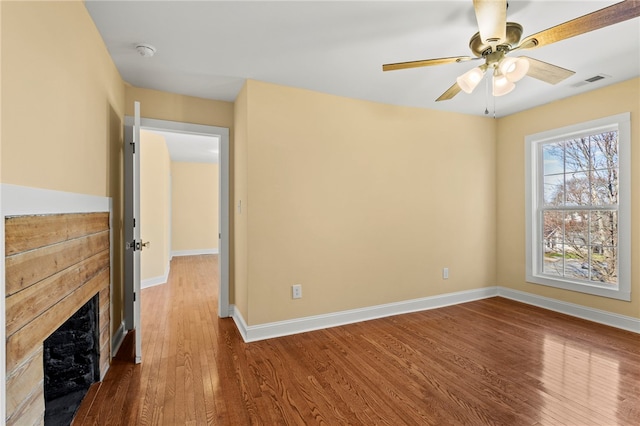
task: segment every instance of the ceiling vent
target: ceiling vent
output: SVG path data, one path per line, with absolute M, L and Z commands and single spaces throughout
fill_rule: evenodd
M 571 86 L 573 87 L 579 87 L 599 81 L 604 79 L 611 78 L 611 76 L 604 74 L 600 74 L 593 76 L 582 81 L 576 83 Z

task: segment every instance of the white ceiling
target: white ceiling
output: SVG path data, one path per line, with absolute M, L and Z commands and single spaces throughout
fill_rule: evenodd
M 452 100 L 435 103 L 435 99 L 454 83 L 455 77 L 476 66 L 479 62 L 460 63 L 382 73 L 381 65 L 385 63 L 454 56 L 469 55 L 468 41 L 477 30 L 472 1 L 294 1 L 226 1 L 89 1 L 86 5 L 123 79 L 135 86 L 218 100 L 234 101 L 245 79 L 253 79 L 370 101 L 483 115 L 487 104 L 493 116 L 493 99 L 487 99 L 483 82 L 470 96 L 462 92 Z M 496 116 L 503 116 L 640 75 L 640 18 L 635 19 L 526 52 L 528 56 L 576 71 L 575 75 L 555 86 L 527 77 L 520 81 L 512 93 L 495 99 Z M 578 1 L 510 0 L 507 20 L 520 23 L 524 28 L 523 37 L 612 4 L 618 1 Z M 158 51 L 153 58 L 143 58 L 135 51 L 135 44 L 142 42 L 154 45 Z M 574 87 L 580 82 L 599 73 L 611 77 L 598 82 Z
M 219 163 L 219 138 L 215 136 L 209 136 L 193 134 L 164 131 L 153 129 L 145 129 L 146 131 L 160 135 L 164 138 L 172 161 L 185 162 Z

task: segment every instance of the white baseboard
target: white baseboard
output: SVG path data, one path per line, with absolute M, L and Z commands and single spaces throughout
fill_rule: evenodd
M 165 274 L 160 276 L 145 279 L 141 281 L 141 289 L 152 287 L 158 285 L 166 284 L 168 280 L 169 275 L 170 271 L 170 261 L 165 268 Z
M 159 285 L 166 284 L 168 278 L 168 274 L 166 274 L 166 275 L 154 277 L 147 279 L 141 281 L 141 289 L 143 289 Z
M 218 248 L 215 248 L 211 249 L 204 249 L 184 250 L 172 251 L 171 253 L 171 257 L 178 256 L 190 256 L 199 255 L 218 254 L 219 252 Z
M 249 342 L 248 338 L 247 333 L 248 326 L 242 315 L 238 309 L 236 309 L 235 305 L 231 304 L 229 307 L 229 313 L 242 337 L 244 342 Z
M 640 333 L 640 319 L 600 310 L 562 301 L 502 287 L 497 287 L 498 296 L 518 301 L 550 310 L 610 326 L 637 333 Z
M 244 341 L 251 342 L 327 328 L 395 315 L 437 308 L 498 296 L 514 300 L 591 321 L 633 332 L 640 333 L 640 319 L 621 315 L 506 288 L 497 286 L 471 290 L 381 305 L 289 320 L 249 326 L 239 311 L 231 304 L 229 314 L 233 319 Z
M 115 357 L 127 333 L 127 331 L 125 328 L 125 323 L 126 322 L 122 321 L 112 340 L 112 345 L 111 358 Z
M 396 315 L 448 306 L 496 296 L 497 292 L 497 286 L 484 288 L 410 300 L 326 314 L 293 319 L 289 320 L 249 326 L 234 305 L 232 309 L 232 316 L 245 342 L 249 342 L 322 329 Z

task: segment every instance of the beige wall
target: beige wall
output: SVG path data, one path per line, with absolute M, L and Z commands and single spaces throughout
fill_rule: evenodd
M 141 116 L 147 118 L 223 127 L 233 128 L 233 103 L 229 102 L 206 99 L 164 92 L 155 90 L 139 88 L 126 85 L 126 114 L 133 115 L 133 101 L 141 101 Z
M 170 258 L 170 219 L 169 215 L 170 205 L 170 185 L 171 163 L 165 140 L 163 136 L 148 131 L 142 130 L 141 134 L 140 177 L 141 239 L 151 244 L 141 252 L 141 277 L 142 281 L 164 276 L 168 271 L 168 266 Z
M 184 252 L 218 250 L 219 209 L 218 194 L 218 164 L 208 163 L 178 162 L 171 162 L 172 186 L 172 252 Z
M 82 2 L 6 2 L 2 1 L 2 136 L 1 181 L 5 183 L 91 195 L 112 197 L 114 210 L 114 256 L 113 311 L 112 326 L 118 327 L 123 317 L 121 252 L 121 201 L 122 187 L 121 148 L 125 93 L 124 85 L 95 26 Z
M 636 78 L 628 81 L 555 102 L 498 120 L 497 180 L 498 198 L 498 284 L 507 287 L 546 297 L 633 317 L 640 318 L 640 305 L 638 299 L 640 292 L 640 264 L 637 260 L 640 249 L 640 227 L 632 225 L 632 265 L 631 302 L 627 302 L 563 290 L 525 282 L 525 253 L 524 140 L 527 135 L 625 112 L 631 112 L 632 176 L 632 224 L 640 224 L 640 151 L 639 147 L 640 133 L 640 79 Z
M 372 103 L 249 80 L 246 89 L 246 116 L 246 194 L 241 215 L 236 208 L 236 220 L 246 220 L 247 308 L 243 314 L 250 325 L 339 311 L 495 285 L 496 210 L 495 151 L 496 121 L 488 118 Z M 302 284 L 304 297 L 299 300 L 291 300 L 291 284 Z M 450 267 L 450 280 L 441 279 L 442 267 Z
M 100 37 L 82 2 L 4 2 L 2 47 L 3 65 L 3 104 L 12 106 L 3 110 L 3 138 L 2 181 L 6 183 L 108 197 L 113 194 L 110 177 L 116 170 L 111 168 L 110 155 L 112 146 L 119 142 L 121 133 L 120 126 L 124 104 L 124 85 Z

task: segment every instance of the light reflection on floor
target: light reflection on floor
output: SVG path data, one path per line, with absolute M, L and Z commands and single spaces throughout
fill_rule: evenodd
M 595 353 L 583 346 L 579 346 L 556 336 L 546 336 L 543 345 L 543 364 L 538 378 L 542 383 L 544 391 L 542 394 L 545 412 L 552 413 L 557 420 L 568 407 L 575 414 L 583 416 L 586 424 L 609 425 L 616 424 L 618 402 L 622 401 L 619 396 L 619 361 L 609 358 L 604 354 Z

